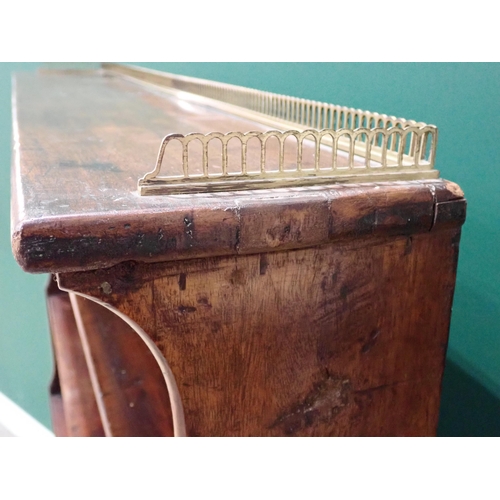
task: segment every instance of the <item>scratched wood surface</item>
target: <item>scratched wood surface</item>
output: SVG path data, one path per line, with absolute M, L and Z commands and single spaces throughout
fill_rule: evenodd
M 154 167 L 162 138 L 170 133 L 249 131 L 266 131 L 268 127 L 257 122 L 239 117 L 211 106 L 176 98 L 165 92 L 108 72 L 84 72 L 46 72 L 19 74 L 15 77 L 13 114 L 14 134 L 13 169 L 13 195 L 12 214 L 14 233 L 32 236 L 35 230 L 47 238 L 37 245 L 43 247 L 58 237 L 53 231 L 70 225 L 67 238 L 71 236 L 71 221 L 76 216 L 89 216 L 81 225 L 81 233 L 96 237 L 96 241 L 104 235 L 93 235 L 93 222 L 105 221 L 108 236 L 117 238 L 130 232 L 123 228 L 139 210 L 146 219 L 158 213 L 188 209 L 192 204 L 192 199 L 155 197 L 141 197 L 137 195 L 137 180 Z M 269 168 L 277 167 L 277 142 L 269 141 Z M 304 146 L 305 166 L 313 161 L 314 144 L 306 142 Z M 223 202 L 217 197 L 202 201 L 201 207 L 220 207 Z M 345 165 L 345 155 L 339 152 L 339 166 Z M 257 155 L 257 149 L 249 146 L 250 157 Z M 201 157 L 201 151 L 191 151 L 193 158 Z M 230 141 L 230 152 L 236 145 L 236 141 Z M 237 171 L 237 166 L 230 166 L 230 171 Z M 240 158 L 235 151 L 231 158 Z M 215 158 L 216 150 L 210 156 Z
M 374 236 L 360 240 L 348 240 L 312 248 L 234 257 L 222 257 L 152 264 L 125 263 L 109 269 L 59 275 L 59 285 L 97 297 L 112 304 L 143 327 L 162 350 L 175 375 L 185 411 L 188 434 L 194 436 L 317 436 L 434 435 L 437 425 L 441 380 L 446 350 L 460 234 L 460 224 L 434 231 L 397 237 Z
M 356 225 L 357 234 L 372 233 L 372 226 L 392 224 L 412 228 L 418 225 L 426 230 L 430 227 L 437 193 L 442 191 L 450 193 L 457 187 L 443 181 L 390 183 L 342 186 L 338 185 L 304 188 L 273 189 L 268 191 L 166 196 L 137 196 L 137 179 L 153 168 L 161 139 L 168 133 L 174 132 L 246 130 L 267 130 L 266 126 L 187 99 L 178 99 L 160 90 L 103 71 L 20 74 L 15 79 L 13 116 L 14 124 L 12 220 L 12 243 L 15 257 L 24 270 L 31 272 L 63 272 L 108 267 L 126 260 L 152 262 L 220 255 L 250 254 L 255 252 L 318 245 L 344 235 L 344 221 L 337 211 L 344 211 L 352 199 L 360 208 L 360 217 L 351 209 L 351 227 Z M 262 221 L 252 215 L 261 207 L 266 211 L 282 208 L 284 212 L 301 212 L 305 203 L 312 208 L 304 220 L 296 219 L 288 231 L 276 238 L 262 233 Z M 305 157 L 313 160 L 306 144 Z M 373 217 L 374 225 L 362 217 Z M 398 212 L 406 204 L 406 214 Z
M 374 234 L 405 234 L 430 231 L 435 223 L 454 222 L 458 217 L 465 218 L 465 202 L 460 188 L 449 181 L 438 180 L 431 182 L 418 181 L 355 185 L 341 185 L 316 188 L 299 188 L 292 190 L 273 190 L 227 196 L 223 194 L 204 197 L 193 195 L 176 197 L 171 204 L 154 211 L 104 212 L 96 215 L 85 214 L 27 220 L 19 230 L 14 230 L 12 238 L 13 251 L 20 265 L 28 272 L 66 272 L 108 267 L 127 260 L 153 262 L 223 255 L 238 255 L 313 246 L 349 237 L 358 238 Z M 462 206 L 462 214 L 443 213 L 436 219 L 438 204 L 454 201 L 449 207 Z
M 188 93 L 184 98 L 178 98 L 160 89 L 155 89 L 145 84 L 130 81 L 120 75 L 100 71 L 90 72 L 54 72 L 22 73 L 15 76 L 13 117 L 16 146 L 15 150 L 21 181 L 19 188 L 22 198 L 18 201 L 27 218 L 62 216 L 73 214 L 126 211 L 136 209 L 153 209 L 170 204 L 163 199 L 147 199 L 136 196 L 137 179 L 154 168 L 160 144 L 164 136 L 171 133 L 250 131 L 267 131 L 270 127 L 261 123 L 234 115 L 210 105 L 190 100 Z M 314 145 L 306 142 L 304 146 L 305 161 L 313 162 Z M 271 154 L 269 159 L 271 169 L 277 169 L 277 155 Z M 339 151 L 339 166 L 346 166 L 345 155 Z M 277 141 L 269 144 L 271 153 L 277 152 Z M 193 161 L 202 157 L 193 153 Z M 230 141 L 229 150 L 237 141 Z M 249 147 L 249 155 L 254 149 Z
M 465 219 L 466 203 L 460 187 L 446 180 L 339 184 L 263 191 L 138 197 L 136 180 L 154 166 L 161 138 L 170 132 L 264 130 L 268 127 L 105 72 L 51 73 L 18 76 L 15 83 L 12 224 L 12 243 L 15 257 L 26 272 L 57 272 L 61 288 L 78 291 L 112 304 L 142 327 L 159 347 L 173 370 L 184 407 L 189 436 L 266 436 L 431 435 L 435 433 L 455 278 L 460 228 Z M 95 390 L 105 414 L 107 435 L 170 435 L 172 426 L 165 386 L 155 367 L 141 355 L 145 347 L 132 331 L 128 341 L 117 318 L 98 306 L 78 299 L 82 336 L 91 348 L 88 362 L 105 391 Z M 95 422 L 95 408 L 88 414 L 67 413 L 64 386 L 73 358 L 75 319 L 63 294 L 49 294 L 61 339 L 69 344 L 60 352 L 66 357 L 59 372 L 66 428 L 75 422 L 78 435 L 105 433 Z M 140 398 L 157 400 L 161 406 L 134 405 Z M 140 391 L 134 383 L 149 378 Z

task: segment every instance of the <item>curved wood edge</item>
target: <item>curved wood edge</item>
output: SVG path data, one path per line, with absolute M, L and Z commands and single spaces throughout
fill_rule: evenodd
M 174 435 L 176 437 L 182 437 L 186 436 L 186 430 L 183 407 L 175 379 L 168 363 L 161 352 L 148 335 L 140 326 L 117 309 L 110 305 L 92 296 L 70 290 L 60 286 L 60 289 L 70 295 L 77 323 L 82 327 L 82 318 L 77 311 L 80 311 L 76 297 L 81 297 L 91 301 L 104 307 L 113 313 L 133 329 L 149 349 L 158 365 L 165 381 L 169 396 L 171 405 Z M 96 378 L 96 373 L 93 377 L 94 391 L 99 390 Z M 103 423 L 106 421 L 106 410 L 101 406 L 100 411 L 101 417 L 105 417 Z M 107 430 L 105 435 L 112 435 L 109 424 L 104 426 Z M 90 357 L 90 353 L 87 351 L 87 361 Z
M 308 249 L 238 257 L 226 257 L 154 264 L 125 263 L 104 270 L 60 275 L 58 280 L 67 287 L 108 302 L 136 321 L 151 334 L 172 366 L 184 401 L 188 434 L 193 436 L 256 435 L 432 435 L 437 424 L 440 385 L 447 341 L 460 234 L 459 226 L 410 236 L 366 238 Z
M 174 435 L 170 398 L 157 362 L 148 348 L 134 330 L 113 312 L 92 301 L 72 294 L 71 299 L 75 316 L 79 325 L 79 335 L 86 354 L 87 364 L 94 377 L 94 394 L 100 408 L 102 421 L 106 424 L 106 434 L 110 436 L 135 437 L 169 437 Z
M 98 411 L 88 369 L 79 339 L 77 327 L 68 294 L 61 291 L 55 286 L 55 282 L 51 281 L 47 289 L 47 309 L 54 354 L 55 368 L 54 377 L 50 387 L 52 420 L 56 436 L 85 437 L 101 437 L 105 435 L 101 420 Z
M 14 228 L 12 242 L 14 256 L 25 271 L 36 273 L 48 272 L 57 273 L 83 271 L 109 267 L 130 260 L 148 263 L 220 256 L 243 255 L 316 246 L 342 239 L 373 235 L 383 236 L 406 235 L 430 231 L 441 225 L 462 224 L 465 219 L 465 201 L 461 189 L 454 183 L 441 179 L 434 181 L 417 181 L 335 185 L 325 187 L 267 190 L 256 193 L 239 193 L 182 197 L 165 197 L 165 206 L 160 210 L 114 212 L 28 220 Z
M 81 312 L 75 299 L 75 295 L 69 292 L 69 296 L 76 322 L 81 344 L 85 358 L 90 378 L 91 384 L 93 388 L 95 399 L 103 428 L 106 437 L 111 437 L 113 434 L 111 430 L 111 426 L 107 414 L 105 406 L 101 397 L 102 391 L 96 369 L 92 359 L 92 355 L 89 343 L 86 336 L 85 327 Z

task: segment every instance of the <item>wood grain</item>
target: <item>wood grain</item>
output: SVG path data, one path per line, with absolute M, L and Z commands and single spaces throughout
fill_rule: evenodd
M 115 306 L 143 327 L 161 348 L 175 375 L 185 409 L 188 434 L 194 436 L 317 436 L 434 435 L 437 425 L 441 380 L 446 350 L 460 231 L 459 224 L 452 228 L 401 237 L 371 237 L 360 240 L 348 240 L 312 248 L 234 257 L 219 257 L 153 264 L 125 263 L 110 269 L 58 275 L 60 286 L 95 296 Z
M 168 132 L 265 130 L 266 126 L 199 103 L 175 98 L 165 92 L 104 72 L 79 73 L 43 73 L 18 75 L 15 83 L 13 116 L 14 126 L 12 221 L 12 244 L 15 257 L 23 269 L 30 272 L 68 272 L 109 267 L 128 260 L 155 262 L 214 256 L 248 254 L 319 245 L 354 234 L 358 236 L 386 231 L 391 234 L 407 234 L 416 230 L 426 231 L 431 227 L 437 202 L 450 200 L 453 185 L 442 180 L 339 185 L 304 188 L 271 189 L 266 191 L 142 197 L 137 195 L 137 179 L 154 166 L 160 141 Z M 274 217 L 279 218 L 278 227 L 269 227 Z
M 43 217 L 65 217 L 77 214 L 115 213 L 132 210 L 152 210 L 168 207 L 172 201 L 163 197 L 141 197 L 137 195 L 137 180 L 154 167 L 160 144 L 164 136 L 170 133 L 249 131 L 267 131 L 269 127 L 259 122 L 239 117 L 212 106 L 189 100 L 189 94 L 183 100 L 163 91 L 107 72 L 96 71 L 77 74 L 59 72 L 27 73 L 15 75 L 13 113 L 15 144 L 15 168 L 19 170 L 21 181 L 17 188 L 22 195 L 19 199 L 15 222 Z M 313 144 L 305 143 L 304 156 L 312 160 Z M 277 167 L 277 162 L 273 163 L 274 154 L 269 167 Z M 340 155 L 339 166 L 346 166 Z M 274 148 L 271 140 L 268 147 Z
M 447 181 L 437 181 L 432 184 L 413 181 L 409 182 L 356 185 L 342 185 L 307 189 L 261 191 L 258 196 L 249 193 L 232 196 L 214 195 L 210 198 L 201 198 L 193 195 L 173 200 L 169 206 L 153 211 L 114 212 L 66 217 L 42 218 L 26 221 L 19 230 L 13 233 L 13 247 L 15 256 L 22 267 L 29 272 L 65 272 L 108 267 L 127 260 L 153 262 L 223 255 L 238 255 L 312 246 L 350 237 L 356 238 L 373 234 L 401 235 L 429 231 L 436 219 L 436 187 L 446 191 Z
M 54 430 L 56 435 L 76 437 L 94 437 L 105 436 L 95 399 L 86 362 L 78 334 L 77 328 L 68 295 L 49 285 L 47 299 L 48 313 L 58 377 L 54 383 L 60 386 L 60 392 L 53 383 L 52 391 L 54 395 L 51 402 L 54 421 Z M 57 392 L 61 393 L 62 401 L 57 400 Z
M 12 220 L 12 242 L 15 258 L 27 272 L 57 272 L 59 285 L 108 303 L 140 325 L 162 351 L 174 374 L 184 407 L 189 436 L 382 436 L 434 435 L 437 423 L 441 382 L 447 343 L 461 226 L 465 220 L 466 202 L 459 186 L 446 180 L 341 184 L 241 192 L 139 197 L 136 180 L 153 167 L 161 139 L 168 133 L 264 130 L 266 126 L 193 101 L 174 98 L 169 93 L 103 72 L 37 74 L 18 77 L 15 85 Z M 51 289 L 48 298 L 62 400 L 62 412 L 55 384 L 53 388 L 54 415 L 61 433 L 75 435 L 172 436 L 170 401 L 160 369 L 139 337 L 113 313 L 91 301 L 76 298 L 74 312 L 66 295 Z
M 101 404 L 101 419 L 106 422 L 104 426 L 107 436 L 123 437 L 173 436 L 173 427 L 169 396 L 162 374 L 152 354 L 137 334 L 122 320 L 112 312 L 102 306 L 84 298 L 76 297 L 78 312 L 83 321 L 83 331 L 79 331 L 89 348 L 91 357 L 86 359 L 96 376 L 94 393 Z

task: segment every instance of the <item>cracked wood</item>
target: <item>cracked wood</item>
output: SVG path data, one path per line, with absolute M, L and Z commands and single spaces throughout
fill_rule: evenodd
M 434 435 L 437 426 L 441 379 L 444 365 L 454 284 L 460 227 L 458 222 L 454 227 L 408 236 L 363 238 L 310 248 L 235 257 L 218 257 L 152 264 L 138 263 L 121 264 L 109 269 L 58 275 L 61 286 L 95 296 L 115 306 L 139 324 L 152 336 L 172 368 L 184 406 L 188 436 L 315 436 Z M 107 294 L 99 287 L 104 282 L 110 283 L 111 293 Z

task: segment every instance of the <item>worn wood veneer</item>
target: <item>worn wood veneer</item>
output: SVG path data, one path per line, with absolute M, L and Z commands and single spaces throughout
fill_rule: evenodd
M 58 73 L 18 74 L 14 87 L 14 143 L 13 160 L 12 241 L 14 254 L 20 265 L 28 272 L 61 272 L 112 266 L 125 260 L 156 261 L 201 257 L 216 254 L 230 255 L 321 244 L 355 229 L 358 236 L 378 230 L 377 226 L 398 225 L 406 231 L 416 227 L 426 230 L 430 228 L 436 190 L 449 188 L 442 181 L 385 183 L 361 185 L 336 185 L 313 188 L 272 189 L 267 191 L 168 196 L 137 196 L 136 180 L 153 167 L 161 137 L 170 132 L 249 130 L 266 130 L 264 125 L 197 102 L 182 101 L 165 92 L 132 82 L 108 72 Z M 287 233 L 274 237 L 260 234 L 268 210 L 300 214 L 307 205 L 307 210 Z M 255 211 L 261 212 L 261 219 L 255 217 Z M 293 228 L 301 225 L 299 234 Z M 368 219 L 376 213 L 377 219 Z
M 445 179 L 341 184 L 241 192 L 139 197 L 136 191 L 136 179 L 152 168 L 161 138 L 168 132 L 265 130 L 263 125 L 197 101 L 180 100 L 156 88 L 134 82 L 107 71 L 79 73 L 47 73 L 19 76 L 15 83 L 12 223 L 12 251 L 25 271 L 55 273 L 60 290 L 49 289 L 48 304 L 58 372 L 52 388 L 54 421 L 59 435 L 168 436 L 174 434 L 196 436 L 339 436 L 434 435 L 437 425 L 441 382 L 448 336 L 461 227 L 465 219 L 466 202 L 459 186 Z M 151 351 L 137 334 L 141 328 L 154 343 Z
M 439 406 L 440 385 L 445 356 L 460 230 L 453 228 L 437 232 L 392 238 L 371 238 L 361 241 L 354 240 L 307 249 L 238 257 L 217 257 L 178 262 L 151 264 L 125 263 L 110 269 L 58 275 L 60 286 L 95 296 L 119 309 L 149 331 L 171 365 L 184 404 L 188 435 L 426 435 L 435 433 Z

